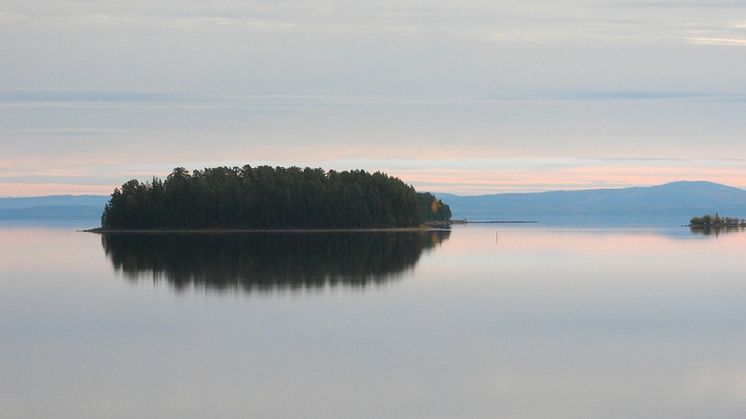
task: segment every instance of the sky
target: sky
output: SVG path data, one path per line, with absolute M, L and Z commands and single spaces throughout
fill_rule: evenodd
M 746 189 L 746 1 L 730 0 L 549 1 L 383 0 L 376 1 L 194 0 L 62 1 L 0 0 L 0 197 L 57 194 L 106 194 L 129 179 L 166 175 L 176 166 L 194 169 L 219 165 L 269 164 L 386 171 L 423 190 L 473 194 L 652 185 L 679 180 L 710 180 Z

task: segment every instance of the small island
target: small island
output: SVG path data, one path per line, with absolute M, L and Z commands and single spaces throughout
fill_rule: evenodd
M 699 217 L 693 217 L 690 221 L 689 227 L 694 228 L 713 228 L 736 227 L 746 227 L 746 219 L 742 218 L 721 217 L 717 212 L 715 215 L 706 215 Z
M 100 228 L 91 230 L 97 232 L 134 231 L 304 230 L 321 229 L 377 229 L 439 227 L 448 227 L 451 216 L 450 207 L 429 193 L 420 193 L 399 179 L 380 172 L 370 173 L 363 170 L 338 171 L 315 168 L 252 166 L 247 165 L 242 167 L 219 167 L 190 171 L 181 167 L 174 169 L 164 181 L 154 176 L 149 183 L 132 179 L 114 190 L 103 212 Z

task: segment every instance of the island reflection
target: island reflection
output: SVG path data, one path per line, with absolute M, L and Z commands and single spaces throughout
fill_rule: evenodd
M 746 227 L 740 226 L 690 226 L 690 230 L 694 235 L 713 236 L 717 237 L 722 234 L 738 233 L 746 231 Z
M 423 253 L 435 248 L 450 236 L 450 231 L 430 231 L 426 232 L 321 233 L 183 234 L 102 234 L 102 247 L 116 270 L 132 281 L 151 279 L 156 282 L 164 279 L 177 290 L 196 288 L 221 291 L 268 292 L 273 291 L 319 289 L 338 286 L 363 287 L 373 284 L 379 285 L 398 278 L 405 272 L 413 268 Z

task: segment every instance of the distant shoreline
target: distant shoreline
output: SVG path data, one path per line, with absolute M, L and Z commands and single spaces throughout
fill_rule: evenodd
M 746 228 L 746 224 L 712 224 L 704 225 L 692 224 L 684 225 L 684 227 L 699 229 L 703 229 L 724 228 L 728 228 L 737 227 Z
M 462 219 L 458 220 L 451 220 L 450 223 L 453 224 L 537 224 L 539 221 L 529 220 L 475 220 Z
M 261 233 L 366 233 L 389 232 L 427 232 L 450 231 L 448 228 L 443 228 L 427 226 L 420 226 L 418 227 L 361 228 L 304 228 L 282 229 L 240 229 L 218 228 L 194 229 L 107 229 L 99 228 L 79 230 L 79 232 L 102 234 L 208 234 Z

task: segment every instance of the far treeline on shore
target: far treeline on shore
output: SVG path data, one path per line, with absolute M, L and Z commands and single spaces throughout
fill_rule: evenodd
M 718 214 L 713 215 L 706 215 L 699 217 L 695 217 L 691 218 L 689 226 L 693 228 L 707 228 L 730 227 L 746 227 L 746 219 L 742 218 L 722 217 Z
M 448 226 L 451 216 L 450 208 L 430 193 L 419 193 L 399 179 L 380 172 L 370 173 L 362 170 L 340 171 L 294 167 L 246 166 L 240 167 L 219 167 L 190 171 L 180 167 L 173 170 L 164 181 L 154 176 L 151 182 L 143 182 L 133 179 L 115 189 L 102 214 L 102 231 L 112 230 L 259 229 L 345 229 L 368 228 L 408 228 L 426 225 Z

